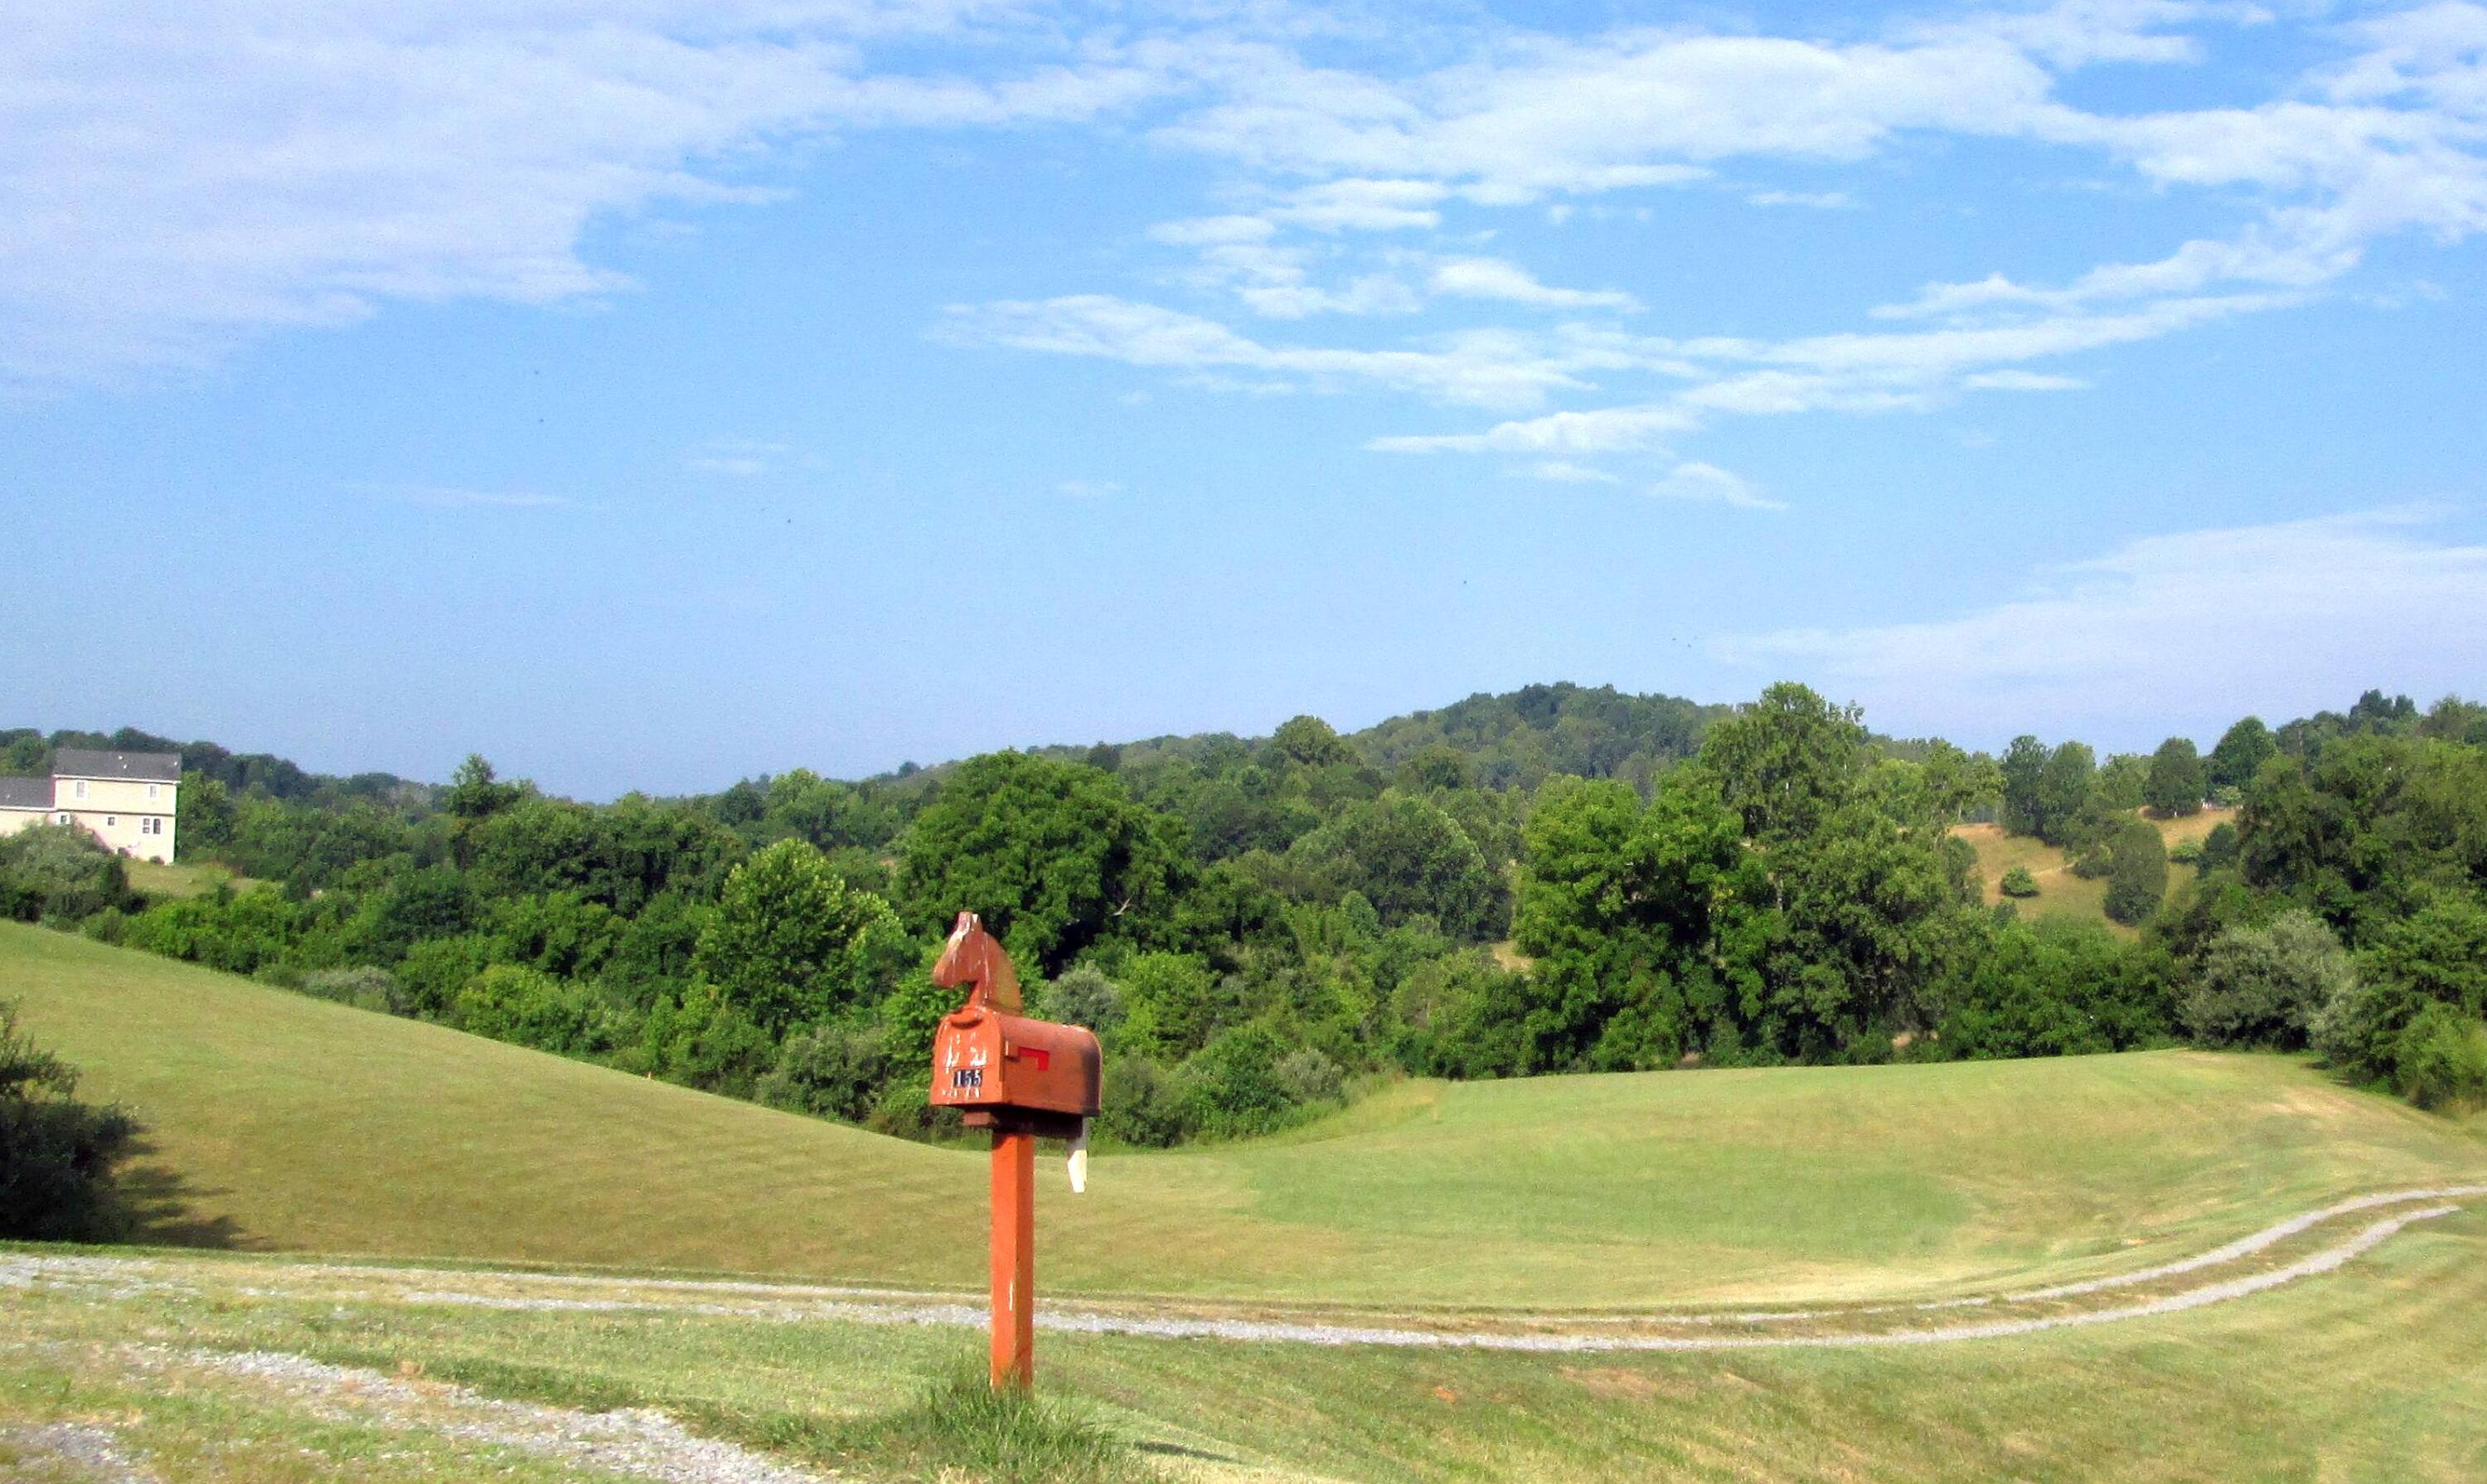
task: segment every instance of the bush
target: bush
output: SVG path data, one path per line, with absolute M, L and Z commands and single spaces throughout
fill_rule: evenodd
M 428 939 L 412 946 L 395 971 L 406 1008 L 404 1013 L 436 1019 L 447 1019 L 461 991 L 492 961 L 495 943 L 480 934 Z
M 1188 1101 L 1200 1131 L 1216 1135 L 1237 1137 L 1271 1132 L 1285 1124 L 1296 1104 L 1278 1071 L 1290 1049 L 1265 1026 L 1251 1025 L 1221 1032 L 1184 1064 Z
M 406 1014 L 406 994 L 395 975 L 383 969 L 364 966 L 314 970 L 303 975 L 298 988 L 304 994 L 380 1013 Z
M 1120 988 L 1093 964 L 1083 963 L 1067 970 L 1049 986 L 1047 1002 L 1050 1017 L 1062 1022 L 1084 1026 L 1103 1038 L 1117 1029 L 1125 1020 L 1124 998 Z
M 549 1051 L 574 1055 L 596 1050 L 596 1005 L 583 988 L 522 966 L 495 964 L 486 968 L 459 994 L 456 1003 L 458 1024 L 471 1033 Z
M 2189 1032 L 2205 1044 L 2265 1046 L 2293 1050 L 2307 1045 L 2309 1032 L 2333 1004 L 2356 994 L 2356 971 L 2347 953 L 2321 920 L 2301 910 L 2284 913 L 2265 928 L 2229 928 L 2219 935 L 2205 950 L 2199 975 L 2180 1011 Z
M 2404 1096 L 2420 1107 L 2445 1111 L 2462 1110 L 2487 1105 L 2487 1025 L 2441 1002 L 2430 1002 L 2413 1018 L 2399 1038 L 2394 1058 L 2394 1079 Z
M 0 915 L 28 922 L 51 919 L 77 921 L 110 908 L 136 909 L 140 904 L 128 888 L 125 862 L 80 827 L 39 824 L 0 839 Z
M 2198 858 L 2199 868 L 2205 872 L 2236 864 L 2240 847 L 2240 835 L 2234 824 L 2223 821 L 2213 827 L 2202 839 Z
M 2105 845 L 2094 845 L 2077 854 L 2069 868 L 2073 876 L 2085 880 L 2095 880 L 2108 876 L 2111 868 L 2111 856 Z
M 2005 897 L 2024 899 L 2037 897 L 2040 889 L 2034 876 L 2025 867 L 2014 865 L 2003 874 L 1998 883 L 1998 890 Z
M 1346 1075 L 1338 1063 L 1319 1050 L 1307 1047 L 1292 1051 L 1278 1062 L 1276 1069 L 1277 1081 L 1296 1104 L 1335 1103 L 1343 1098 Z
M 31 1044 L 18 1032 L 15 1005 L 0 1002 L 0 1239 L 99 1242 L 125 1238 L 134 1223 L 132 1214 L 116 1182 L 117 1170 L 137 1138 L 137 1124 L 116 1106 L 97 1107 L 74 1100 L 77 1072 Z
M 2139 924 L 2158 912 L 2166 897 L 2167 879 L 2167 855 L 2159 830 L 2141 820 L 2129 820 L 2112 835 L 2110 845 L 2110 862 L 2105 910 L 2110 919 L 2129 926 Z
M 2487 909 L 2460 897 L 2435 900 L 2411 916 L 2383 929 L 2362 957 L 2358 980 L 2331 998 L 2311 1027 L 2313 1044 L 2329 1063 L 2365 1078 L 2397 1078 L 2401 1041 L 2405 1029 L 2431 1005 L 2445 1005 L 2460 1020 L 2475 1020 L 2487 1013 Z
M 1189 1136 L 1195 1124 L 1181 1080 L 1142 1054 L 1131 1053 L 1108 1057 L 1104 1063 L 1099 1132 L 1125 1143 L 1142 1147 L 1170 1147 Z
M 1215 985 L 1207 966 L 1194 956 L 1168 952 L 1136 954 L 1123 965 L 1121 986 L 1126 1014 L 1118 1039 L 1144 1054 L 1178 1059 L 1203 1047 L 1214 1027 Z
M 2201 862 L 2205 851 L 2202 840 L 2189 838 L 2176 843 L 2167 849 L 2167 858 L 2171 863 L 2197 864 Z
M 755 1093 L 760 1101 L 785 1109 L 861 1122 L 873 1112 L 890 1069 L 886 1033 L 882 1026 L 834 1023 L 813 1026 L 788 1038 L 771 1072 L 759 1080 Z

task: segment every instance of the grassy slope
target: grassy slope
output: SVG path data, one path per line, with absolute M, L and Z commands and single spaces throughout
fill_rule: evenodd
M 2070 855 L 2032 837 L 2005 835 L 1998 825 L 1969 825 L 1954 831 L 1974 847 L 1987 903 L 2002 901 L 1998 882 L 2013 866 L 2025 867 L 2037 881 L 2041 891 L 2036 898 L 2017 899 L 2018 910 L 2024 917 L 2076 915 L 2107 923 L 2104 910 L 2107 882 L 2105 879 L 2084 880 L 2070 873 Z M 2171 848 L 2185 840 L 2200 841 L 2221 822 L 2233 821 L 2233 812 L 2205 810 L 2193 816 L 2162 820 L 2142 812 L 2140 816 L 2160 829 L 2164 842 Z M 2198 873 L 2194 865 L 2170 862 L 2167 889 L 2171 898 L 2190 886 Z M 2116 933 L 2129 935 L 2132 930 L 2108 922 Z
M 228 885 L 237 892 L 245 891 L 265 883 L 235 875 L 222 866 L 182 861 L 163 863 L 132 858 L 125 862 L 130 886 L 149 899 L 184 899 L 205 895 L 220 884 Z
M 1042 1166 L 1047 1281 L 1058 1287 L 1346 1302 L 1587 1305 L 1930 1292 L 2010 1274 L 2070 1273 L 2197 1248 L 2340 1193 L 2487 1175 L 2487 1143 L 2468 1128 L 2333 1085 L 2308 1068 L 2273 1058 L 2158 1053 L 2046 1062 L 1571 1078 L 1467 1085 L 1410 1083 L 1290 1140 L 1098 1160 L 1089 1196 L 1071 1198 L 1053 1160 Z M 301 996 L 31 927 L 0 924 L 0 998 L 21 999 L 31 1033 L 86 1070 L 90 1091 L 126 1102 L 154 1127 L 157 1162 L 188 1182 L 187 1218 L 227 1221 L 239 1244 L 293 1250 L 779 1273 L 974 1287 L 981 1281 L 982 1158 L 904 1143 Z

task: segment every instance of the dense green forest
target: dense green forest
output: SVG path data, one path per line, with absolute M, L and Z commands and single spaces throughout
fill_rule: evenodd
M 697 798 L 569 801 L 469 759 L 448 785 L 313 775 L 281 759 L 138 734 L 0 732 L 0 771 L 41 772 L 57 745 L 180 750 L 185 767 L 178 838 L 185 863 L 214 862 L 235 877 L 192 897 L 133 893 L 123 864 L 68 829 L 35 828 L 0 842 L 0 911 L 345 1001 L 900 1134 L 939 1133 L 925 1106 L 930 1030 L 952 997 L 929 983 L 929 962 L 953 912 L 973 909 L 1006 940 L 1040 1013 L 1094 1026 L 1108 1045 L 1105 1134 L 1143 1145 L 1269 1131 L 1349 1098 L 1363 1078 L 2081 1053 L 2176 1043 L 2312 1050 L 2345 1075 L 2441 1106 L 2487 1098 L 2487 707 L 2367 695 L 2348 710 L 2118 757 L 2023 736 L 1998 758 L 1871 735 L 1858 713 L 1786 683 L 1739 708 L 1555 685 L 1467 700 L 1346 736 L 1305 715 L 1258 740 L 1216 735 L 1004 753 L 850 783 L 796 770 Z M 2107 920 L 2021 919 L 2010 900 L 1989 909 L 1959 825 L 1974 819 L 2043 839 L 2108 882 Z M 2174 895 L 2161 834 L 2138 816 L 2187 813 L 2224 810 Z

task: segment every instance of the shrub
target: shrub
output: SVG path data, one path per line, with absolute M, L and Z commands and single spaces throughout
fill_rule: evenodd
M 407 1014 L 443 1020 L 448 1017 L 461 991 L 492 961 L 495 944 L 483 935 L 462 935 L 427 940 L 414 944 L 395 969 Z
M 2292 1049 L 2305 1046 L 2320 1012 L 2356 991 L 2356 972 L 2347 953 L 2321 920 L 2301 910 L 2284 913 L 2264 928 L 2228 928 L 2210 943 L 2204 954 L 2199 976 L 2180 1011 L 2187 1028 L 2197 1040 L 2214 1045 L 2256 1045 Z
M 1998 890 L 2005 897 L 2024 899 L 2037 897 L 2040 889 L 2034 877 L 2025 866 L 2015 866 L 2008 869 L 2002 876 L 1998 883 Z
M 759 1080 L 755 1093 L 761 1102 L 796 1111 L 861 1122 L 873 1112 L 890 1068 L 886 1031 L 880 1025 L 831 1023 L 813 1026 L 788 1038 L 771 1072 Z
M 1121 987 L 1126 1015 L 1119 1038 L 1131 1047 L 1148 1055 L 1180 1058 L 1203 1046 L 1214 1026 L 1214 984 L 1206 965 L 1191 955 L 1164 952 L 1132 955 L 1122 967 Z
M 2122 825 L 2110 841 L 2110 866 L 2104 910 L 2110 919 L 2126 925 L 2137 925 L 2157 913 L 2166 895 L 2167 857 L 2160 832 L 2144 821 L 2131 820 Z
M 128 888 L 126 868 L 121 858 L 76 826 L 38 825 L 0 839 L 0 914 L 20 922 L 52 919 L 76 921 L 110 908 L 134 909 L 140 905 Z
M 137 1138 L 137 1124 L 116 1106 L 98 1107 L 75 1101 L 76 1071 L 35 1047 L 19 1034 L 14 1004 L 0 1003 L 0 1239 L 107 1242 L 125 1237 L 134 1223 L 130 1209 L 116 1184 L 118 1166 Z
M 2094 845 L 2078 853 L 2070 866 L 2071 874 L 2084 880 L 2096 880 L 2107 876 L 2112 867 L 2110 851 L 2103 845 Z
M 298 988 L 304 994 L 380 1013 L 406 1014 L 406 994 L 395 975 L 384 969 L 363 966 L 314 970 L 303 975 Z
M 2203 859 L 2204 849 L 2202 840 L 2189 838 L 2176 843 L 2167 849 L 2167 858 L 2171 863 L 2197 864 Z
M 1181 1081 L 1147 1056 L 1133 1053 L 1109 1056 L 1104 1063 L 1099 1131 L 1125 1143 L 1144 1147 L 1170 1147 L 1189 1136 L 1195 1124 Z
M 932 1107 L 929 1101 L 932 1071 L 929 1062 L 907 1071 L 883 1086 L 864 1125 L 873 1132 L 894 1136 L 920 1139 L 954 1137 L 965 1133 L 961 1110 L 954 1107 Z
M 2440 1002 L 2430 1002 L 2413 1018 L 2399 1038 L 2394 1056 L 2394 1080 L 2403 1094 L 2420 1107 L 2438 1110 L 2459 1110 L 2487 1105 L 2487 1024 Z
M 1063 1022 L 1084 1026 L 1102 1037 L 1111 1034 L 1125 1020 L 1124 998 L 1120 988 L 1093 964 L 1083 963 L 1067 970 L 1050 985 L 1047 1002 L 1051 1018 Z
M 578 986 L 522 966 L 498 964 L 484 968 L 457 996 L 456 1008 L 459 1026 L 472 1033 L 549 1051 L 575 1054 L 595 1050 L 596 1014 L 592 998 Z
M 2237 861 L 2241 838 L 2235 825 L 2223 821 L 2213 827 L 2202 839 L 2198 859 L 2199 868 L 2205 872 L 2232 865 Z
M 2476 1020 L 2487 1011 L 2487 908 L 2458 897 L 2435 900 L 2414 914 L 2382 930 L 2361 960 L 2358 979 L 2329 1000 L 2311 1027 L 2313 1043 L 2329 1063 L 2367 1078 L 2396 1078 L 2403 1031 L 2430 1005 L 2445 1005 L 2460 1019 Z
M 1279 1061 L 1275 1070 L 1278 1082 L 1292 1100 L 1299 1104 L 1332 1103 L 1344 1097 L 1345 1073 L 1338 1063 L 1319 1050 L 1307 1047 L 1292 1051 Z
M 1270 1132 L 1283 1125 L 1296 1105 L 1277 1069 L 1290 1049 L 1265 1026 L 1251 1025 L 1222 1031 L 1185 1063 L 1188 1101 L 1200 1130 L 1218 1136 L 1242 1136 Z

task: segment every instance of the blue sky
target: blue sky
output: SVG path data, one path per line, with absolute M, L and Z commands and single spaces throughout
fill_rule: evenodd
M 799 765 L 846 776 L 997 746 L 1270 725 L 1306 709 L 1344 726 L 1543 679 L 1735 700 L 1784 675 L 1863 703 L 1877 726 L 1995 747 L 2025 728 L 2119 749 L 2348 702 L 2361 688 L 2486 691 L 2487 8 L 2091 2 L 2046 7 L 1060 7 L 848 0 L 403 3 L 46 7 L 0 42 L 0 481 L 7 506 L 0 721 L 148 728 L 436 779 L 470 748 L 563 792 L 687 791 Z

